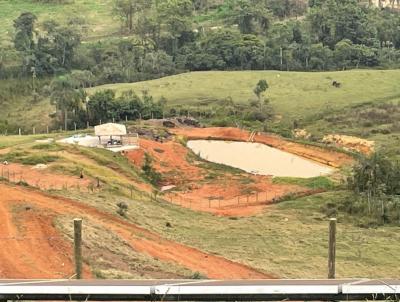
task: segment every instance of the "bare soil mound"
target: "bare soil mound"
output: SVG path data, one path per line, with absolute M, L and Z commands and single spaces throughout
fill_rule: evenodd
M 157 171 L 164 175 L 164 182 L 167 184 L 175 184 L 173 185 L 181 184 L 188 180 L 198 180 L 202 178 L 202 170 L 194 165 L 188 162 L 187 158 L 189 151 L 187 148 L 179 143 L 172 141 L 162 143 L 147 139 L 140 139 L 140 149 L 126 152 L 126 156 L 136 165 L 139 167 L 143 166 L 145 152 L 149 153 L 154 160 L 153 164 Z

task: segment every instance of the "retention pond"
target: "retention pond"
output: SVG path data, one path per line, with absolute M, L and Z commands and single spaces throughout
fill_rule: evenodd
M 311 160 L 306 159 L 301 157 L 260 143 L 241 142 L 210 140 L 191 140 L 186 144 L 191 150 L 205 160 L 216 163 L 223 164 L 233 167 L 238 168 L 250 173 L 283 177 L 297 177 L 306 178 L 326 175 L 332 173 L 334 169 Z

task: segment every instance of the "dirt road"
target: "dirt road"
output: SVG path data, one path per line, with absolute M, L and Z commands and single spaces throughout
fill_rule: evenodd
M 18 194 L 6 195 L 11 193 L 10 189 L 5 191 L 1 190 L 0 205 L 0 240 L 1 244 L 0 253 L 0 278 L 68 278 L 73 275 L 73 264 L 71 260 L 72 247 L 70 243 L 65 241 L 52 224 L 55 215 L 50 211 L 40 212 L 31 207 L 27 207 L 20 212 L 13 207 L 20 205 Z
M 9 278 L 56 277 L 67 274 L 71 273 L 71 248 L 69 243 L 62 240 L 62 236 L 55 229 L 51 221 L 58 215 L 71 215 L 84 218 L 99 224 L 124 239 L 133 249 L 164 261 L 172 261 L 188 268 L 194 272 L 197 271 L 211 278 L 237 279 L 256 278 L 269 278 L 274 277 L 247 266 L 231 261 L 219 256 L 208 254 L 199 250 L 163 238 L 156 234 L 111 214 L 99 210 L 93 207 L 65 198 L 51 196 L 44 193 L 27 188 L 9 186 L 4 184 L 0 184 L 0 238 L 17 237 L 21 235 L 27 237 L 32 233 L 37 238 L 46 238 L 53 237 L 58 238 L 55 246 L 50 242 L 37 241 L 25 239 L 20 241 L 12 240 L 4 249 L 0 249 L 0 267 L 4 270 L 0 276 Z M 22 208 L 26 213 L 19 213 L 12 215 L 11 209 L 16 207 Z M 16 231 L 22 228 L 26 230 L 26 233 Z M 58 267 L 64 262 L 63 271 Z M 35 211 L 29 212 L 28 208 L 35 209 Z M 21 217 L 16 220 L 15 217 Z

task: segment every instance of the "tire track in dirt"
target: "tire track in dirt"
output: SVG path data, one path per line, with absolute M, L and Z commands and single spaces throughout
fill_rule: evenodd
M 260 272 L 246 265 L 234 262 L 219 256 L 209 254 L 188 246 L 162 238 L 157 234 L 149 231 L 127 221 L 125 221 L 110 213 L 107 213 L 95 208 L 66 198 L 53 196 L 26 188 L 8 186 L 0 183 L 0 203 L 9 205 L 28 204 L 38 208 L 38 212 L 42 213 L 49 211 L 61 215 L 69 214 L 89 219 L 100 224 L 124 239 L 133 249 L 164 261 L 172 261 L 188 268 L 193 271 L 197 271 L 211 278 L 221 279 L 272 278 L 275 276 Z M 12 258 L 16 258 L 14 254 Z
M 17 211 L 12 207 L 16 205 L 12 202 L 5 202 L 2 196 L 0 204 L 0 240 L 1 244 L 0 255 L 0 278 L 67 278 L 74 274 L 73 264 L 70 255 L 72 251 L 72 245 L 66 242 L 63 238 L 52 225 L 54 214 L 48 212 L 44 213 L 38 212 L 31 208 L 22 209 L 21 211 Z M 86 269 L 85 275 L 88 276 L 88 270 Z

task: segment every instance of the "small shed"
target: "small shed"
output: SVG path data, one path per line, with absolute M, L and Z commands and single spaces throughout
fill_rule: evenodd
M 109 144 L 113 145 L 115 142 L 118 144 L 122 144 L 122 137 L 127 135 L 127 131 L 126 126 L 122 124 L 111 123 L 107 123 L 101 125 L 95 126 L 95 135 L 99 138 L 99 142 L 101 145 L 101 138 L 104 137 L 109 137 L 110 139 Z M 114 141 L 112 137 L 119 137 L 119 143 L 118 141 Z

